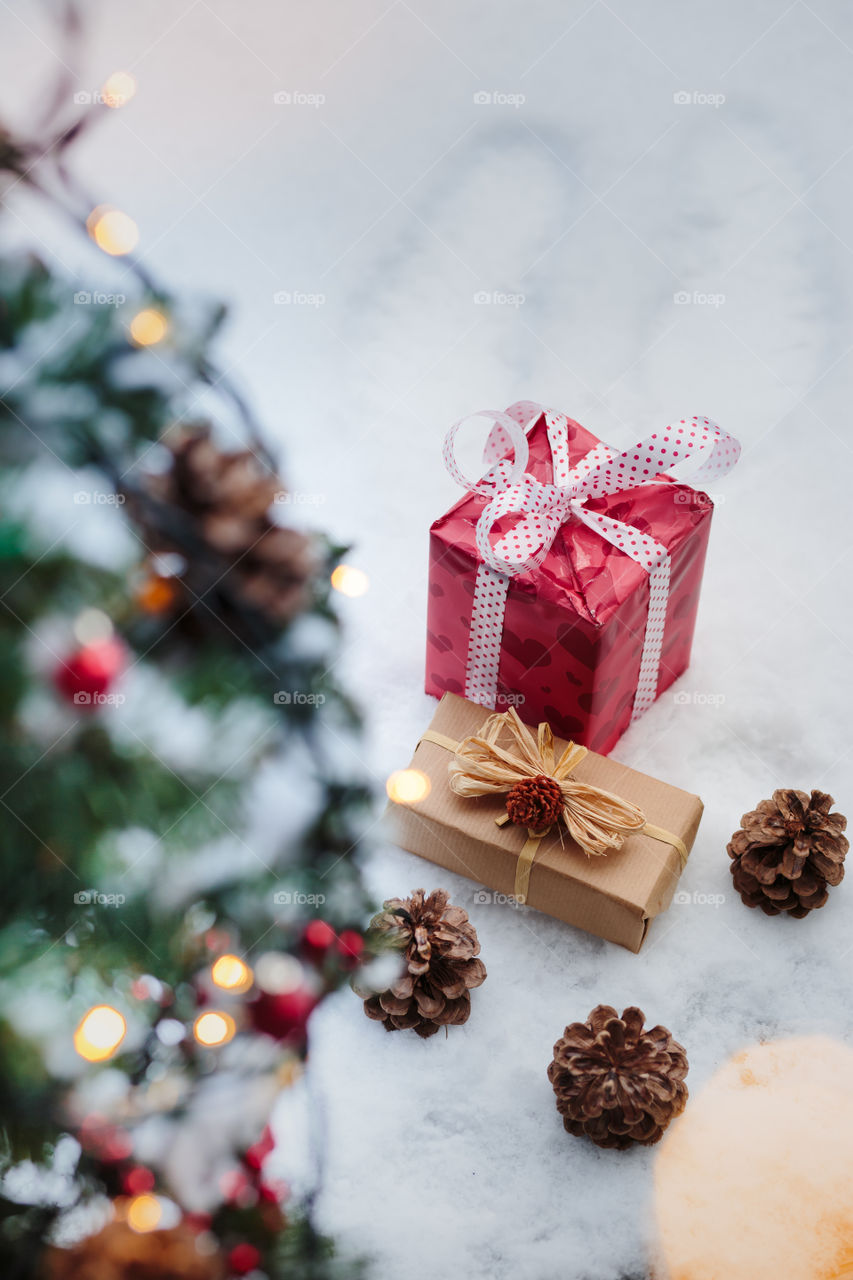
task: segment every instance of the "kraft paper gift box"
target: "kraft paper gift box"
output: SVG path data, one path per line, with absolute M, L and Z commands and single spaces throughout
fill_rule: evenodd
M 722 476 L 737 462 L 739 443 L 706 418 L 689 418 L 667 427 L 620 455 L 566 415 L 521 401 L 502 414 L 488 411 L 481 415 L 494 424 L 483 460 L 492 467 L 479 481 L 468 480 L 457 467 L 453 445 L 459 422 L 445 440 L 445 462 L 453 477 L 469 491 L 431 526 L 425 689 L 435 697 L 450 691 L 497 710 L 516 705 L 526 723 L 548 721 L 556 732 L 606 754 L 626 729 L 685 670 L 689 662 L 713 507 L 709 496 L 665 474 L 671 467 L 702 461 L 693 478 L 704 483 Z
M 649 825 L 683 843 L 683 848 L 641 832 L 626 836 L 623 846 L 600 856 L 588 856 L 568 834 L 562 822 L 538 841 L 525 896 L 526 905 L 638 953 L 653 919 L 670 906 L 686 857 L 694 842 L 703 809 L 699 797 L 589 751 L 570 775 L 576 780 L 594 785 L 640 807 Z M 490 795 L 467 799 L 450 789 L 449 768 L 454 755 L 450 748 L 481 731 L 490 712 L 451 693 L 441 699 L 427 734 L 445 741 L 445 746 L 424 736 L 417 746 L 410 768 L 424 774 L 430 783 L 428 794 L 415 803 L 390 803 L 391 830 L 401 847 L 513 899 L 516 895 L 519 856 L 528 839 L 525 829 L 505 821 L 505 795 Z M 555 739 L 557 758 L 568 744 Z

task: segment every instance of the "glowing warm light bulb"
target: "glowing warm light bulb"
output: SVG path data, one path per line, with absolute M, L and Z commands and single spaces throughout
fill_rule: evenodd
M 253 981 L 253 974 L 251 969 L 237 956 L 230 954 L 220 956 L 211 967 L 211 976 L 214 983 L 222 989 L 238 993 L 248 990 Z
M 87 1061 L 94 1062 L 104 1061 L 113 1055 L 123 1040 L 127 1029 L 126 1020 L 119 1011 L 108 1005 L 98 1005 L 89 1010 L 79 1024 L 74 1035 L 74 1046 L 78 1054 Z
M 132 218 L 122 211 L 108 206 L 98 206 L 87 218 L 87 228 L 91 237 L 102 250 L 113 256 L 119 256 L 129 253 L 136 247 L 139 237 L 138 228 Z
M 398 770 L 390 775 L 386 784 L 386 791 L 391 800 L 399 804 L 413 804 L 425 799 L 431 788 L 430 780 L 424 773 L 415 769 Z
M 165 316 L 158 310 L 151 308 L 147 308 L 138 312 L 133 318 L 129 327 L 132 340 L 137 346 L 151 346 L 160 342 L 166 334 L 168 329 L 168 322 Z
M 206 1047 L 215 1047 L 229 1042 L 233 1037 L 236 1031 L 236 1025 L 233 1018 L 224 1013 L 211 1011 L 201 1014 L 194 1022 L 193 1033 L 198 1043 Z
M 123 106 L 135 95 L 137 84 L 135 77 L 131 73 L 124 71 L 119 71 L 110 75 L 104 83 L 101 89 L 101 98 L 104 104 L 113 109 Z
M 366 574 L 361 570 L 351 565 L 341 564 L 336 567 L 331 575 L 331 584 L 334 589 L 347 596 L 354 598 L 362 595 L 368 590 L 369 580 Z
M 132 1198 L 127 1207 L 126 1216 L 128 1225 L 135 1231 L 139 1233 L 145 1233 L 156 1229 L 160 1223 L 163 1215 L 162 1207 L 157 1197 L 150 1194 L 141 1194 Z

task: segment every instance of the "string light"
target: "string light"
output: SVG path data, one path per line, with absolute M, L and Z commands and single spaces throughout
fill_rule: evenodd
M 131 1229 L 138 1233 L 143 1233 L 155 1230 L 161 1222 L 163 1211 L 159 1199 L 155 1196 L 148 1194 L 141 1194 L 132 1198 L 127 1207 L 127 1222 Z
M 112 256 L 119 256 L 129 253 L 136 247 L 139 237 L 137 225 L 130 216 L 120 210 L 107 205 L 102 205 L 93 210 L 87 220 L 87 230 L 94 241 L 101 249 Z
M 346 596 L 353 598 L 363 595 L 369 589 L 369 580 L 366 574 L 362 570 L 348 564 L 341 564 L 336 567 L 331 575 L 331 584 L 334 589 Z
M 193 1033 L 198 1043 L 205 1047 L 214 1047 L 226 1044 L 232 1039 L 236 1031 L 236 1025 L 233 1018 L 228 1014 L 218 1011 L 202 1013 L 195 1021 L 193 1028 Z
M 237 956 L 227 953 L 216 960 L 211 969 L 211 976 L 214 983 L 220 988 L 236 993 L 241 993 L 249 989 L 252 985 L 254 976 L 251 969 Z
M 430 779 L 420 771 L 415 769 L 397 770 L 389 776 L 386 785 L 387 794 L 392 801 L 401 804 L 413 804 L 423 800 L 429 794 L 431 787 Z
M 93 608 L 86 608 L 78 615 L 73 625 L 74 636 L 80 644 L 85 645 L 101 643 L 110 639 L 113 634 L 113 625 L 111 619 L 100 610 Z
M 129 327 L 131 337 L 134 343 L 139 346 L 151 346 L 160 342 L 168 331 L 168 320 L 158 309 L 146 308 L 137 313 L 133 318 Z
M 137 87 L 136 79 L 131 73 L 124 71 L 119 71 L 111 74 L 104 83 L 101 89 L 101 101 L 109 108 L 116 109 L 125 105 L 135 94 Z
M 74 1035 L 74 1047 L 78 1054 L 87 1061 L 92 1062 L 104 1061 L 113 1055 L 125 1037 L 127 1026 L 124 1016 L 116 1009 L 107 1005 L 98 1005 L 89 1010 L 79 1024 Z

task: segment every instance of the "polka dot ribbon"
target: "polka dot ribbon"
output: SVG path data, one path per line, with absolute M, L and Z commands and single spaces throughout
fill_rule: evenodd
M 678 480 L 689 470 L 692 483 L 707 484 L 730 471 L 740 455 L 740 443 L 708 418 L 695 416 L 677 421 L 621 454 L 600 442 L 573 467 L 570 462 L 568 417 L 525 400 L 503 412 L 484 409 L 468 417 L 484 417 L 493 424 L 482 455 L 488 471 L 475 482 L 463 475 L 455 456 L 456 437 L 469 418 L 462 419 L 449 428 L 442 451 L 448 472 L 463 487 L 488 498 L 475 529 L 480 562 L 476 579 L 466 674 L 465 697 L 492 710 L 495 705 L 507 590 L 512 577 L 537 569 L 545 559 L 562 524 L 575 517 L 642 566 L 650 576 L 650 603 L 632 719 L 638 718 L 655 701 L 670 585 L 670 558 L 666 546 L 629 525 L 585 508 L 586 501 L 649 483 L 674 467 L 682 467 Z M 525 471 L 529 456 L 527 429 L 544 414 L 552 458 L 553 483 L 541 482 Z M 495 524 L 516 517 L 509 531 L 494 540 Z

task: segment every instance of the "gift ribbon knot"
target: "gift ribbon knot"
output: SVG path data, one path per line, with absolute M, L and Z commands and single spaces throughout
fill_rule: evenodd
M 723 475 L 735 465 L 741 445 L 709 418 L 694 416 L 672 424 L 622 453 L 600 442 L 572 467 L 569 448 L 570 426 L 567 416 L 530 402 L 519 402 L 504 413 L 487 409 L 469 416 L 486 418 L 493 423 L 482 458 L 490 470 L 474 482 L 462 473 L 455 456 L 455 440 L 467 417 L 452 425 L 444 441 L 444 464 L 458 484 L 488 499 L 476 525 L 476 543 L 480 561 L 476 580 L 465 679 L 465 697 L 492 710 L 495 706 L 507 590 L 512 577 L 537 569 L 545 559 L 561 527 L 571 518 L 577 518 L 643 567 L 650 577 L 649 609 L 632 718 L 636 719 L 655 701 L 669 592 L 670 558 L 667 546 L 632 526 L 587 508 L 586 502 L 653 482 L 671 469 L 687 462 L 693 482 L 706 483 Z M 551 454 L 554 482 L 540 481 L 526 471 L 529 454 L 526 428 L 544 414 Z M 510 528 L 496 538 L 499 521 Z
M 683 868 L 689 855 L 686 846 L 679 836 L 648 823 L 642 808 L 608 791 L 578 779 L 572 775 L 588 753 L 585 747 L 569 742 L 557 760 L 551 727 L 545 722 L 539 724 L 536 739 L 514 709 L 489 716 L 479 732 L 458 742 L 429 729 L 422 738 L 454 752 L 449 768 L 451 790 L 465 798 L 511 793 L 523 781 L 543 777 L 554 781 L 559 788 L 562 802 L 559 818 L 574 841 L 589 856 L 605 856 L 609 850 L 621 848 L 627 835 L 638 832 L 667 843 L 677 849 Z M 553 829 L 549 826 L 542 830 L 528 827 L 526 841 L 518 856 L 515 880 L 515 897 L 522 902 L 527 901 L 530 875 L 543 838 Z M 499 826 L 511 820 L 506 812 L 495 820 Z

